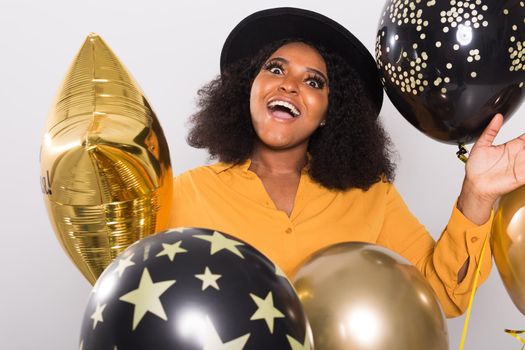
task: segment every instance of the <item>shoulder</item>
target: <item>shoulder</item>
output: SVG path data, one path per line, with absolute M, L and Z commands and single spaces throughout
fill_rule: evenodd
M 371 185 L 367 190 L 362 192 L 366 195 L 387 195 L 391 192 L 396 190 L 394 184 L 386 179 L 383 178 Z
M 228 171 L 234 165 L 225 163 L 220 162 L 209 165 L 202 166 L 191 169 L 184 172 L 174 177 L 174 187 L 185 187 L 201 186 L 205 184 L 211 184 L 219 180 L 219 175 L 224 172 Z
M 203 180 L 216 177 L 220 173 L 228 169 L 232 165 L 218 162 L 220 163 L 216 163 L 209 165 L 201 166 L 185 171 L 174 177 L 175 182 L 181 182 L 192 180 Z
M 379 179 L 374 183 L 366 190 L 361 188 L 353 187 L 346 189 L 341 190 L 339 189 L 331 189 L 324 186 L 310 177 L 308 175 L 309 182 L 313 185 L 309 187 L 316 187 L 318 192 L 327 193 L 331 193 L 336 195 L 347 196 L 354 196 L 367 198 L 377 196 L 384 196 L 389 195 L 392 191 L 396 191 L 393 183 L 388 180 L 384 178 Z
M 366 190 L 358 190 L 361 194 L 361 198 L 363 198 L 366 202 L 370 203 L 374 203 L 374 205 L 385 205 L 393 196 L 397 198 L 398 193 L 393 183 L 385 179 L 381 179 L 373 184 Z

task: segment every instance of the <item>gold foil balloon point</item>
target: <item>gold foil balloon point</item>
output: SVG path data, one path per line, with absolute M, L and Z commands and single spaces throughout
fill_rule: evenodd
M 516 307 L 525 315 L 525 187 L 521 187 L 501 197 L 495 216 L 492 228 L 491 243 L 495 262 L 506 289 Z
M 66 74 L 47 120 L 41 151 L 41 183 L 49 216 L 57 237 L 66 252 L 85 277 L 93 284 L 108 264 L 128 246 L 146 236 L 168 228 L 172 197 L 172 174 L 168 146 L 159 123 L 140 88 L 114 54 L 99 36 L 92 33 L 87 38 Z
M 444 316 L 434 292 L 417 269 L 402 257 L 382 247 L 366 243 L 351 242 L 334 245 L 317 252 L 301 266 L 292 279 L 311 325 L 316 350 L 345 350 L 349 349 L 370 350 L 405 350 L 409 349 L 448 350 L 448 334 Z

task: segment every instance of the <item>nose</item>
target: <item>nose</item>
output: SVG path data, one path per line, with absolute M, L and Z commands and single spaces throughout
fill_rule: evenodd
M 298 84 L 295 79 L 291 78 L 292 77 L 288 77 L 283 80 L 279 86 L 279 91 L 292 94 L 297 94 L 298 92 Z

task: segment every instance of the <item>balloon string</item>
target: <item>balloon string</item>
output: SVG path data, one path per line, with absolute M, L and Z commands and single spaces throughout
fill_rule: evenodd
M 523 344 L 522 348 L 520 349 L 523 350 L 525 347 L 525 339 L 524 339 L 517 335 L 520 334 L 525 333 L 525 330 L 515 330 L 505 329 L 505 332 L 509 334 L 515 338 Z
M 468 151 L 466 148 L 464 144 L 458 144 L 459 149 L 456 153 L 457 157 L 462 161 L 465 163 L 467 162 L 468 158 L 467 153 L 468 155 Z
M 488 238 L 488 234 L 485 238 L 481 252 L 481 254 L 475 274 L 471 293 L 464 325 L 459 350 L 463 350 L 467 332 L 470 315 L 474 297 L 476 292 L 478 280 L 483 259 L 485 250 L 487 244 Z
M 477 269 L 476 274 L 473 285 L 473 289 L 471 293 L 466 319 L 464 325 L 460 346 L 460 350 L 462 350 L 464 345 L 466 334 L 468 328 L 468 324 L 470 316 L 471 308 L 477 285 L 477 280 L 480 268 L 484 253 L 485 247 L 487 240 L 486 238 L 483 246 L 481 255 Z M 525 339 L 524 339 L 517 335 L 520 334 L 525 333 L 525 330 L 515 330 L 505 329 L 505 332 L 509 334 L 515 338 L 523 344 L 520 350 L 525 350 Z M 456 153 L 457 157 L 462 161 L 466 163 L 468 159 L 468 151 L 463 144 L 458 144 L 459 149 Z

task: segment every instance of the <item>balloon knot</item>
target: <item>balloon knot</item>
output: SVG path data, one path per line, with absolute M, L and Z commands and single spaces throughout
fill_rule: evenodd
M 468 159 L 467 153 L 468 155 L 468 151 L 465 147 L 464 144 L 458 144 L 458 148 L 460 149 L 456 152 L 457 157 L 463 162 L 466 163 Z

